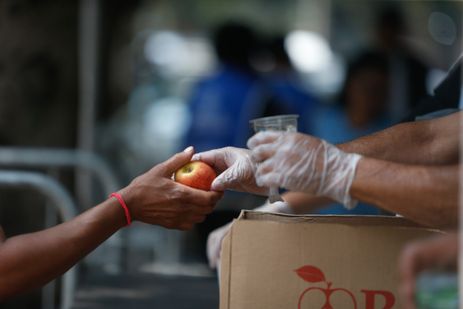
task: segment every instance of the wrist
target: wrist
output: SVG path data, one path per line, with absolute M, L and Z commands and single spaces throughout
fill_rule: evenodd
M 113 198 L 110 198 L 103 203 L 103 207 L 105 207 L 105 217 L 110 221 L 112 226 L 118 230 L 123 228 L 123 227 L 127 226 L 127 221 L 124 212 L 117 199 Z
M 127 208 L 131 221 L 135 221 L 138 220 L 138 214 L 137 214 L 135 205 L 138 205 L 139 201 L 137 199 L 138 195 L 139 196 L 136 192 L 136 187 L 131 184 L 126 187 L 114 193 L 119 194 L 120 198 L 121 197 Z M 119 207 L 124 211 L 124 207 L 119 201 Z M 116 198 L 109 198 L 117 201 L 118 201 Z M 126 220 L 127 222 L 127 217 Z
M 316 195 L 326 196 L 331 198 L 344 205 L 348 210 L 355 208 L 357 201 L 352 198 L 350 193 L 352 185 L 354 181 L 358 164 L 362 157 L 360 155 L 353 153 L 347 153 L 332 145 L 326 145 L 327 149 L 325 153 L 325 164 L 326 168 L 325 177 L 325 181 L 321 183 L 319 190 Z
M 130 225 L 132 221 L 131 214 L 128 207 L 121 194 L 114 192 L 109 197 L 109 198 L 113 198 L 117 200 L 121 208 L 123 209 L 125 218 L 126 220 L 126 226 L 128 226 Z

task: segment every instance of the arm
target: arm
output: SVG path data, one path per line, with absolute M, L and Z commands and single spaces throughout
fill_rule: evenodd
M 400 124 L 371 135 L 360 138 L 337 146 L 344 151 L 354 153 L 373 158 L 400 163 L 431 165 L 454 164 L 459 162 L 459 135 L 460 117 L 462 117 L 462 111 L 448 116 L 430 120 L 413 122 Z M 302 193 L 288 192 L 283 195 L 283 199 L 288 202 L 292 209 L 296 213 L 307 213 L 333 202 L 331 199 Z
M 125 225 L 125 216 L 122 208 L 116 199 L 110 199 L 67 222 L 46 230 L 14 237 L 5 240 L 0 231 L 0 300 L 31 289 L 41 286 L 62 274 L 109 237 Z M 131 217 L 135 220 L 168 228 L 189 229 L 196 223 L 203 221 L 206 215 L 212 211 L 215 204 L 222 194 L 193 189 L 174 182 L 170 178 L 174 171 L 190 161 L 194 151 L 191 149 L 186 152 L 180 153 L 135 179 L 126 187 L 119 191 L 128 206 Z
M 439 166 L 429 166 L 407 165 L 367 158 L 363 158 L 358 164 L 356 174 L 349 193 L 355 198 L 375 205 L 383 209 L 400 214 L 414 221 L 425 225 L 437 227 L 456 227 L 458 222 L 458 191 L 459 165 Z
M 0 300 L 16 294 L 20 292 L 29 290 L 43 285 L 62 274 L 114 233 L 125 225 L 125 220 L 123 210 L 116 200 L 111 199 L 89 210 L 72 220 L 49 229 L 34 233 L 22 235 L 10 238 L 0 244 Z
M 431 165 L 454 164 L 459 162 L 459 147 L 460 117 L 462 117 L 462 112 L 458 112 L 445 117 L 429 120 L 406 123 L 400 124 L 371 135 L 357 139 L 353 141 L 339 145 L 337 146 L 345 152 L 356 153 L 369 157 L 389 161 L 401 163 Z
M 385 210 L 397 213 L 422 224 L 441 227 L 456 226 L 458 214 L 458 196 L 459 164 L 437 166 L 402 164 L 364 157 L 344 152 L 338 148 L 323 141 L 310 136 L 294 133 L 263 132 L 254 136 L 248 143 L 252 151 L 252 155 L 259 163 L 256 173 L 256 183 L 268 187 L 280 185 L 289 190 L 321 196 L 325 196 L 344 204 L 348 208 L 353 206 L 355 200 L 361 200 L 375 205 Z

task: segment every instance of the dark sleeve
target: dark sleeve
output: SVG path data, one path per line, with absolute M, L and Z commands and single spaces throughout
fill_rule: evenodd
M 402 122 L 414 121 L 418 117 L 427 114 L 433 113 L 440 110 L 449 109 L 457 109 L 459 105 L 462 85 L 461 75 L 462 57 L 452 67 L 444 80 L 436 87 L 432 96 L 429 96 L 412 111 Z

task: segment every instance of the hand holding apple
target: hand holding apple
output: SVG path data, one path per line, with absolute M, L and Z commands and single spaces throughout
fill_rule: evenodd
M 154 167 L 146 173 L 136 178 L 126 187 L 118 192 L 123 196 L 128 207 L 133 219 L 147 223 L 159 225 L 168 228 L 185 230 L 192 228 L 195 223 L 202 222 L 207 214 L 212 212 L 217 201 L 222 197 L 222 193 L 212 191 L 208 192 L 189 187 L 176 182 L 171 179 L 172 174 L 191 160 L 194 152 L 194 148 L 190 147 L 183 152 L 177 154 L 168 160 Z

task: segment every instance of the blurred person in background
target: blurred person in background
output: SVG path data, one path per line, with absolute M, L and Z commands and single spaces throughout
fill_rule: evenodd
M 200 81 L 194 88 L 188 104 L 191 117 L 190 124 L 183 145 L 194 145 L 198 151 L 215 149 L 227 146 L 244 147 L 247 140 L 251 134 L 249 121 L 255 118 L 284 114 L 300 114 L 301 132 L 310 133 L 309 118 L 318 101 L 315 97 L 304 88 L 296 72 L 292 66 L 284 46 L 284 37 L 277 37 L 267 42 L 248 26 L 235 22 L 229 22 L 218 27 L 213 38 L 215 49 L 219 63 L 219 67 L 216 72 Z M 264 54 L 269 55 L 273 63 L 273 69 L 268 72 L 259 72 L 256 63 L 262 61 Z
M 389 81 L 389 74 L 387 60 L 382 53 L 372 52 L 363 52 L 353 59 L 348 66 L 346 78 L 336 105 L 321 106 L 313 116 L 311 121 L 314 135 L 331 143 L 338 144 L 350 141 L 363 136 L 371 134 L 389 127 L 392 123 L 387 112 Z M 382 213 L 378 208 L 360 202 L 354 209 L 349 210 L 339 204 L 327 206 L 318 209 L 314 209 L 314 213 L 323 214 L 353 214 L 378 215 Z
M 194 151 L 192 147 L 188 147 L 185 151 L 154 167 L 149 171 L 133 180 L 128 186 L 120 190 L 117 195 L 88 210 L 71 220 L 48 229 L 37 232 L 6 238 L 0 226 L 0 301 L 13 296 L 44 285 L 64 273 L 118 230 L 130 224 L 131 220 L 162 226 L 167 228 L 184 230 L 192 228 L 194 224 L 202 222 L 213 209 L 217 201 L 221 198 L 222 194 L 218 192 L 208 192 L 191 188 L 175 182 L 171 179 L 172 174 L 178 169 L 190 161 Z
M 183 145 L 194 145 L 197 150 L 201 151 L 233 145 L 239 147 L 244 147 L 249 134 L 249 120 L 255 118 L 258 112 L 255 103 L 259 96 L 258 77 L 251 64 L 251 58 L 257 47 L 257 35 L 249 26 L 236 22 L 228 22 L 219 26 L 213 35 L 213 43 L 219 63 L 217 70 L 211 75 L 199 81 L 192 91 L 188 104 L 191 117 L 191 122 Z
M 262 73 L 262 81 L 265 94 L 264 102 L 262 104 L 263 109 L 262 116 L 269 116 L 287 114 L 295 114 L 299 115 L 298 122 L 298 131 L 306 133 L 310 133 L 313 129 L 310 121 L 314 111 L 319 105 L 319 100 L 311 93 L 306 88 L 303 84 L 303 82 L 298 73 L 293 66 L 285 47 L 285 35 L 281 35 L 270 38 L 264 47 L 272 59 L 272 69 L 268 72 Z
M 411 110 L 420 105 L 427 94 L 426 87 L 426 81 L 428 72 L 428 68 L 421 59 L 417 57 L 406 42 L 408 31 L 407 23 L 403 14 L 398 7 L 394 6 L 382 8 L 378 13 L 375 25 L 375 38 L 376 48 L 387 57 L 389 64 L 390 77 L 389 90 L 389 113 L 394 121 L 401 121 Z

